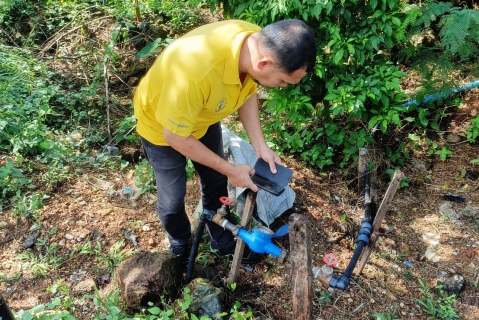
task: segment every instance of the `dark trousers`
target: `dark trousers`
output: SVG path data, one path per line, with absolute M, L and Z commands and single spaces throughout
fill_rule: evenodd
M 145 154 L 154 171 L 156 180 L 158 200 L 158 211 L 159 217 L 167 233 L 172 246 L 188 244 L 191 236 L 191 225 L 185 210 L 186 178 L 186 157 L 169 146 L 157 146 L 142 138 L 141 139 Z M 227 188 L 227 177 L 220 173 L 208 167 L 192 161 L 200 179 L 203 209 L 216 210 L 222 206 L 218 198 L 228 195 Z M 211 239 L 211 245 L 213 249 L 223 249 L 231 247 L 234 243 L 233 237 L 230 231 L 225 230 L 212 222 L 208 221 L 206 225 Z M 209 127 L 204 136 L 199 140 L 209 149 L 224 158 L 221 125 L 217 123 Z

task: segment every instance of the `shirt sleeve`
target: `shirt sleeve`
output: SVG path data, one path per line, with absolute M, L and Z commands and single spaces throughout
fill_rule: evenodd
M 187 137 L 191 135 L 197 121 L 198 116 L 204 105 L 204 100 L 197 84 L 183 77 L 173 77 L 173 75 L 171 80 L 164 83 L 156 111 L 155 117 L 162 126 L 171 132 L 180 136 Z

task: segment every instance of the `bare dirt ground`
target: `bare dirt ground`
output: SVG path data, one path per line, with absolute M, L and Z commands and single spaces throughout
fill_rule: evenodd
M 314 315 L 316 319 L 369 319 L 374 312 L 394 314 L 401 319 L 427 319 L 416 300 L 425 298 L 420 291 L 419 279 L 434 290 L 441 276 L 462 275 L 466 282 L 454 306 L 461 319 L 479 319 L 479 289 L 477 285 L 479 274 L 479 248 L 478 215 L 464 210 L 479 206 L 479 181 L 474 173 L 478 169 L 469 162 L 478 157 L 477 146 L 465 142 L 461 127 L 479 108 L 478 91 L 468 94 L 464 109 L 458 111 L 444 138 L 453 133 L 459 138 L 452 146 L 453 155 L 447 161 L 417 153 L 403 171 L 407 178 L 410 186 L 397 191 L 382 226 L 383 235 L 377 243 L 375 250 L 360 276 L 355 274 L 346 290 L 329 292 L 324 284 L 314 279 Z M 126 241 L 117 251 L 135 250 L 134 244 L 124 239 L 124 230 L 135 231 L 139 250 L 155 251 L 168 250 L 168 241 L 156 215 L 154 197 L 146 193 L 134 202 L 110 194 L 101 182 L 105 181 L 114 185 L 115 191 L 132 185 L 133 174 L 105 168 L 97 169 L 88 166 L 79 168 L 78 175 L 57 188 L 41 211 L 41 228 L 36 231 L 30 220 L 12 218 L 6 210 L 0 217 L 6 224 L 0 231 L 0 262 L 3 278 L 0 284 L 0 290 L 13 310 L 27 309 L 50 300 L 52 286 L 62 284 L 68 288 L 70 297 L 80 298 L 86 293 L 93 293 L 93 285 L 97 286 L 104 297 L 116 287 L 109 279 L 108 263 L 97 259 L 99 255 L 80 253 L 95 232 L 102 234 L 100 241 L 105 256 L 118 241 Z M 354 248 L 353 236 L 364 213 L 363 198 L 356 194 L 357 183 L 353 174 L 345 175 L 346 169 L 354 173 L 356 168 L 316 170 L 306 168 L 298 160 L 286 158 L 284 163 L 295 171 L 290 185 L 297 195 L 292 209 L 282 215 L 271 227 L 276 228 L 287 222 L 291 212 L 309 217 L 312 241 L 311 245 L 313 265 L 320 265 L 323 254 L 332 253 L 338 257 L 339 263 L 335 271 L 339 274 L 347 267 Z M 280 264 L 273 258 L 267 257 L 251 271 L 240 270 L 236 291 L 227 290 L 229 303 L 239 300 L 243 306 L 251 305 L 255 316 L 265 316 L 274 319 L 292 319 L 291 268 L 289 263 Z M 46 248 L 57 244 L 59 250 L 54 256 L 72 258 L 64 260 L 55 268 L 48 264 L 37 266 L 44 269 L 45 276 L 32 274 L 32 261 L 43 261 L 41 257 L 47 256 Z M 189 181 L 187 201 L 189 212 L 193 214 L 199 199 L 197 179 Z M 211 254 L 208 260 L 222 278 L 226 278 L 229 269 Z M 390 182 L 381 180 L 379 172 L 372 172 L 373 179 L 379 179 L 379 203 Z M 78 299 L 79 318 L 88 317 L 90 305 Z M 25 240 L 39 231 L 36 245 L 25 250 Z M 444 199 L 445 193 L 465 197 L 465 202 L 448 201 Z M 436 257 L 430 260 L 424 256 L 428 246 L 435 249 Z M 288 238 L 278 239 L 278 245 L 289 251 Z M 371 149 L 377 159 L 384 157 L 379 149 Z M 445 206 L 453 211 L 442 212 L 440 206 Z

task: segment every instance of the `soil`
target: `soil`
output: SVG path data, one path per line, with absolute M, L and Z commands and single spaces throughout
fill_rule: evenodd
M 464 128 L 479 110 L 479 91 L 475 89 L 463 94 L 461 108 L 452 112 L 443 127 L 445 134 L 436 139 L 451 143 L 452 155 L 445 161 L 420 151 L 415 152 L 402 170 L 410 186 L 396 190 L 380 229 L 380 235 L 373 252 L 361 274 L 354 273 L 347 289 L 331 291 L 317 279 L 313 279 L 313 319 L 369 319 L 375 312 L 401 319 L 427 319 L 428 315 L 421 309 L 417 299 L 423 300 L 419 279 L 437 296 L 437 285 L 442 278 L 458 274 L 466 279 L 454 305 L 461 319 L 479 319 L 479 214 L 475 211 L 479 206 L 479 191 L 478 168 L 470 162 L 478 157 L 478 145 L 466 142 Z M 73 299 L 77 318 L 91 318 L 93 304 L 81 299 L 85 294 L 93 294 L 95 285 L 104 299 L 117 288 L 108 267 L 115 267 L 116 260 L 97 259 L 115 252 L 127 257 L 126 251 L 167 251 L 169 244 L 156 213 L 155 196 L 150 192 L 144 193 L 136 200 L 124 200 L 119 195 L 120 190 L 134 185 L 135 173 L 101 166 L 83 165 L 69 170 L 74 173 L 68 181 L 55 186 L 40 213 L 41 226 L 35 225 L 32 219 L 14 218 L 6 208 L 0 215 L 0 222 L 5 222 L 0 231 L 0 291 L 12 309 L 18 312 L 49 301 L 52 297 L 69 295 Z M 296 194 L 295 204 L 269 227 L 275 229 L 287 222 L 292 213 L 305 215 L 309 220 L 311 257 L 314 266 L 320 266 L 324 254 L 333 253 L 339 260 L 334 272 L 339 276 L 346 268 L 354 252 L 355 239 L 364 211 L 364 196 L 357 192 L 357 163 L 346 168 L 311 169 L 293 157 L 283 157 L 284 164 L 294 170 L 290 186 Z M 292 319 L 292 299 L 291 266 L 290 262 L 280 263 L 271 257 L 266 257 L 251 270 L 240 269 L 235 291 L 225 288 L 229 305 L 238 300 L 243 307 L 251 306 L 256 317 L 262 316 L 274 319 Z M 377 205 L 381 204 L 391 179 L 385 172 L 385 165 L 379 165 L 371 171 L 372 181 L 378 185 Z M 211 265 L 222 278 L 226 278 L 229 270 L 224 261 L 202 248 L 202 262 Z M 194 177 L 188 184 L 186 200 L 188 213 L 192 215 L 199 201 L 199 181 Z M 392 137 L 380 137 L 375 145 L 369 146 L 369 159 L 379 164 L 388 164 L 382 143 Z M 100 240 L 102 254 L 92 254 L 86 246 L 92 237 Z M 288 236 L 274 241 L 289 252 Z M 141 155 L 138 144 L 120 153 Z M 137 245 L 125 238 L 125 230 L 135 233 Z M 436 256 L 426 257 L 427 248 L 434 248 Z M 52 257 L 62 257 L 62 261 L 55 265 Z M 58 250 L 55 254 L 46 250 L 56 246 Z M 54 290 L 63 286 L 69 291 Z M 37 241 L 31 247 L 26 241 Z M 124 241 L 116 250 L 114 245 Z M 40 190 L 46 186 L 37 185 Z

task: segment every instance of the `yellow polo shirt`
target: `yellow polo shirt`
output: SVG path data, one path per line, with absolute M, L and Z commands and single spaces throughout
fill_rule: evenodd
M 164 127 L 179 136 L 201 138 L 209 126 L 223 119 L 241 107 L 246 100 L 257 91 L 257 85 L 249 75 L 241 84 L 238 67 L 241 46 L 247 36 L 260 30 L 258 26 L 247 22 L 236 20 L 227 20 L 202 26 L 186 34 L 173 42 L 161 53 L 138 86 L 134 98 L 134 113 L 137 120 L 137 132 L 144 138 L 154 144 L 163 146 L 168 145 L 164 140 L 162 131 Z

